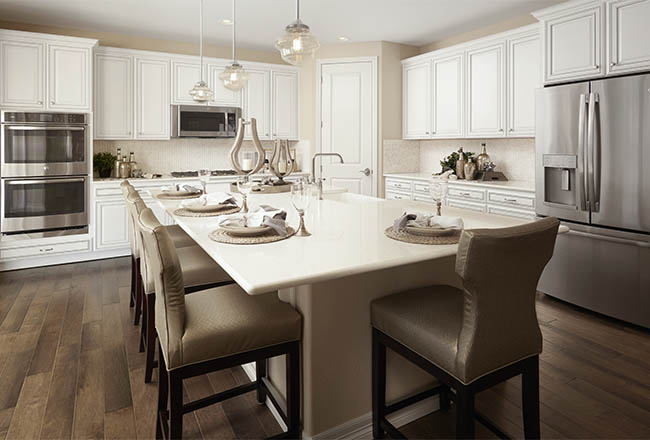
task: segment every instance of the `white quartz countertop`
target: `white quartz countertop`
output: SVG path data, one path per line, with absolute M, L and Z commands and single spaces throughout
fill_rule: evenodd
M 314 283 L 448 256 L 456 254 L 457 245 L 423 245 L 404 243 L 387 238 L 383 232 L 406 210 L 416 210 L 420 212 L 433 212 L 431 204 L 408 201 L 386 200 L 346 193 L 325 196 L 326 200 L 318 201 L 314 198 L 306 216 L 306 226 L 313 236 L 307 237 L 292 237 L 278 242 L 258 245 L 238 245 L 217 243 L 208 238 L 209 233 L 218 228 L 218 217 L 193 218 L 174 216 L 172 211 L 179 205 L 177 201 L 158 201 L 184 230 L 249 294 L 259 294 L 279 289 Z M 527 223 L 523 220 L 453 208 L 443 207 L 443 214 L 463 217 L 466 228 L 492 228 L 505 227 Z M 252 195 L 249 200 L 251 205 L 266 204 L 287 210 L 289 224 L 296 227 L 298 223 L 298 217 L 291 203 L 291 195 L 286 194 Z
M 129 183 L 136 184 L 140 182 L 148 185 L 153 182 L 159 182 L 162 184 L 173 181 L 199 181 L 198 176 L 190 177 L 173 177 L 170 175 L 162 175 L 162 177 L 158 177 L 128 178 Z M 210 182 L 232 182 L 237 180 L 238 175 L 222 175 L 220 176 L 210 176 Z M 113 185 L 126 179 L 122 178 L 112 178 L 94 178 L 93 183 L 96 184 Z M 268 173 L 253 174 L 253 179 L 259 179 L 271 177 L 276 180 L 276 175 Z M 295 172 L 286 178 L 288 179 L 307 176 L 310 174 L 306 172 Z
M 535 183 L 532 181 L 512 180 L 506 181 L 493 181 L 489 182 L 461 180 L 450 180 L 449 184 L 458 184 L 500 189 L 516 190 L 534 192 L 535 190 Z M 419 173 L 388 173 L 384 174 L 384 177 L 390 178 L 414 180 L 426 181 L 430 182 L 433 174 L 429 173 L 417 172 Z

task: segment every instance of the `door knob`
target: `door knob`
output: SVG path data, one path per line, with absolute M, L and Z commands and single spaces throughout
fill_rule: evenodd
M 370 176 L 372 172 L 369 168 L 365 168 L 365 169 L 358 171 L 361 173 L 365 175 L 366 176 Z

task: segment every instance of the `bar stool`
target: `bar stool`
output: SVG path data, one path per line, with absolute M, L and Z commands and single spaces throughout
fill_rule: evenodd
M 145 351 L 145 383 L 150 383 L 153 370 L 156 366 L 155 357 L 156 340 L 154 309 L 155 302 L 153 277 L 149 274 L 147 253 L 142 245 L 143 239 L 139 224 L 136 220 L 135 229 L 135 237 L 138 244 L 140 258 L 139 272 L 140 276 L 139 291 L 137 298 L 141 301 L 142 317 L 140 344 L 140 351 Z M 185 293 L 190 293 L 199 290 L 234 283 L 230 276 L 192 240 L 192 245 L 186 246 L 176 246 L 177 241 L 182 245 L 187 243 L 181 239 L 171 239 L 177 250 L 180 260 L 185 282 Z M 137 192 L 131 192 L 127 198 L 127 204 L 131 216 L 137 220 L 140 214 L 147 207 Z M 176 231 L 168 226 L 161 226 L 168 231 Z
M 522 374 L 522 390 L 524 433 L 526 438 L 540 438 L 539 405 L 539 355 L 542 350 L 542 337 L 535 311 L 536 288 L 542 271 L 552 256 L 559 223 L 554 217 L 515 227 L 499 229 L 467 230 L 462 233 L 456 260 L 456 272 L 463 281 L 463 290 L 448 286 L 434 286 L 415 289 L 374 300 L 371 305 L 372 339 L 372 382 L 373 438 L 383 438 L 387 432 L 392 438 L 405 438 L 386 418 L 388 414 L 432 395 L 439 395 L 441 409 L 448 410 L 452 399 L 456 408 L 456 438 L 474 438 L 474 418 L 502 437 L 507 437 L 501 430 L 474 410 L 475 394 L 517 375 Z M 437 378 L 441 385 L 390 405 L 386 406 L 386 351 L 387 347 Z
M 156 327 L 159 339 L 159 388 L 156 437 L 178 439 L 182 433 L 182 418 L 184 414 L 247 392 L 257 391 L 258 402 L 263 403 L 267 395 L 280 408 L 277 391 L 266 378 L 266 359 L 286 354 L 286 410 L 280 411 L 288 427 L 287 438 L 298 438 L 300 433 L 300 345 L 302 318 L 290 305 L 279 301 L 276 292 L 253 296 L 247 294 L 236 284 L 204 290 L 188 295 L 184 294 L 184 277 L 177 252 L 167 232 L 148 208 L 141 212 L 139 222 L 143 235 L 145 251 L 149 262 L 149 271 L 154 277 L 156 301 L 155 307 Z M 239 386 L 196 401 L 183 404 L 182 381 L 187 378 L 236 366 L 253 361 L 257 363 L 258 378 L 255 382 Z

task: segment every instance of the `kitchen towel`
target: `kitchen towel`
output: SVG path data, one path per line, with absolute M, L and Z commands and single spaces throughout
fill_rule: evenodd
M 287 215 L 286 211 L 267 205 L 261 205 L 256 209 L 247 213 L 241 213 L 225 216 L 219 221 L 219 226 L 224 226 L 255 227 L 265 225 L 270 227 L 279 235 L 284 236 L 288 234 L 286 220 Z
M 225 192 L 215 192 L 208 194 L 204 194 L 197 198 L 184 200 L 179 204 L 183 207 L 190 207 L 194 206 L 198 207 L 203 206 L 219 205 L 221 204 L 236 205 L 236 201 L 234 197 L 230 194 Z
M 393 228 L 394 233 L 403 230 L 406 226 L 427 227 L 435 227 L 443 229 L 451 229 L 462 230 L 464 226 L 462 218 L 458 217 L 445 216 L 441 216 L 425 213 L 404 213 L 403 215 L 394 221 Z

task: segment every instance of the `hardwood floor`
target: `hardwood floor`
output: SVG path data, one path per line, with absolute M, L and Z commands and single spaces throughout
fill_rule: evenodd
M 129 301 L 130 262 L 122 258 L 10 272 L 0 273 L 0 439 L 63 438 L 153 438 L 157 383 L 144 384 L 144 354 L 138 352 L 138 328 L 132 325 Z M 544 349 L 540 364 L 542 435 L 546 438 L 650 438 L 650 332 L 598 316 L 541 295 L 538 304 L 538 315 L 544 336 Z M 256 404 L 254 392 L 184 416 L 184 438 L 261 438 L 279 433 L 280 429 L 267 408 Z M 522 437 L 520 378 L 516 378 L 479 395 L 476 408 L 492 419 L 512 437 Z M 187 399 L 195 399 L 248 381 L 241 367 L 187 380 L 184 390 Z M 453 411 L 449 413 L 437 412 L 401 428 L 411 438 L 448 438 L 454 435 Z M 493 436 L 477 424 L 477 434 L 483 437 Z

